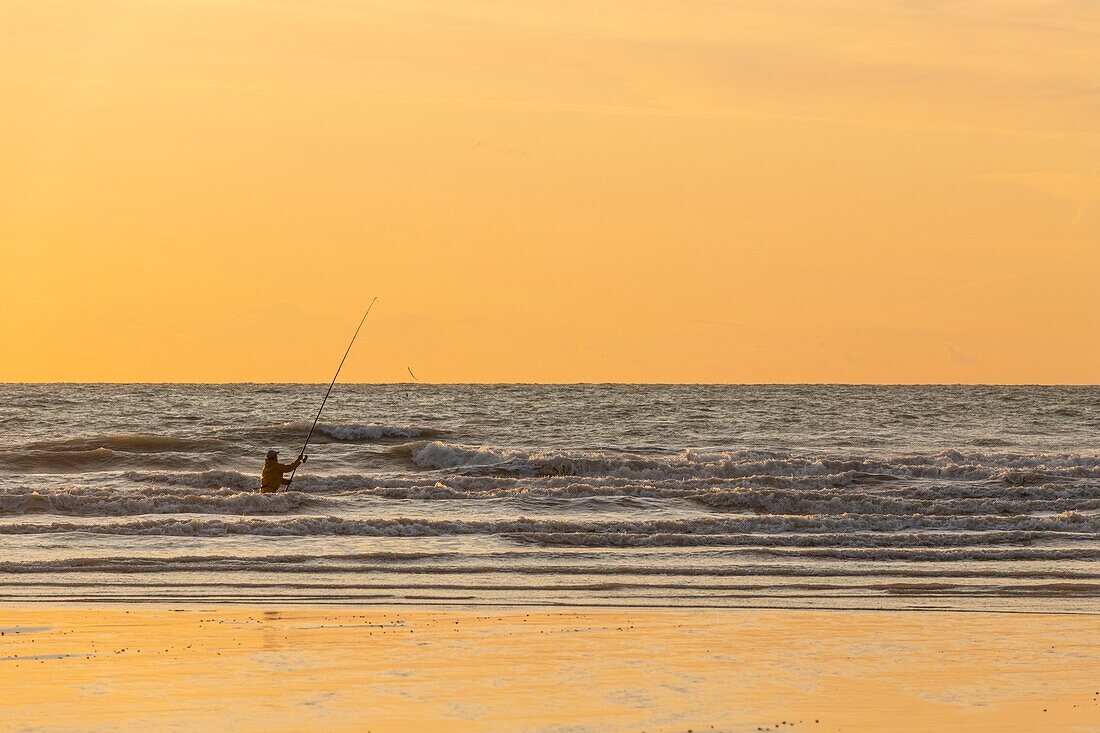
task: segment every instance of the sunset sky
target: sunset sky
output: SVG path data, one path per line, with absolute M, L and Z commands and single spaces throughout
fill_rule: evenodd
M 864 382 L 1100 382 L 1100 5 L 1092 0 L 967 2 L 614 0 L 585 3 L 468 0 L 204 1 L 0 0 L 0 381 L 327 381 L 368 301 L 380 297 L 342 376 L 347 381 L 402 381 L 409 365 L 423 381 Z

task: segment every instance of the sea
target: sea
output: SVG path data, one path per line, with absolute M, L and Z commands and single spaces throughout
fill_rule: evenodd
M 986 386 L 437 385 L 417 384 L 336 384 L 289 492 L 259 494 L 259 473 L 269 448 L 289 462 L 300 451 L 327 384 L 0 384 L 0 601 L 24 603 L 364 604 L 873 609 L 1100 613 L 1100 388 Z

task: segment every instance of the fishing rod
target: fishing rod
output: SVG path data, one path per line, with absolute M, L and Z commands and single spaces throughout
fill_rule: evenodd
M 317 425 L 324 407 L 349 353 L 365 321 L 377 299 L 376 296 L 369 305 L 360 321 L 332 379 L 316 415 L 299 456 L 304 456 L 306 450 Z M 290 476 L 284 490 L 288 491 L 296 473 L 296 466 Z

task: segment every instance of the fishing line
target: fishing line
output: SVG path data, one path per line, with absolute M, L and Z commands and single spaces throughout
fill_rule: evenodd
M 365 321 L 377 299 L 376 296 L 369 305 L 360 321 L 332 379 L 316 415 L 299 456 L 303 456 L 317 425 L 324 407 L 349 353 Z M 297 467 L 292 472 L 284 490 L 288 491 L 296 473 Z

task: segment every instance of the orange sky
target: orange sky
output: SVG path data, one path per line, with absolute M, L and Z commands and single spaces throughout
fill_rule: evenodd
M 0 3 L 0 235 L 5 275 L 0 292 L 0 381 L 327 381 L 366 302 L 381 298 L 342 377 L 347 381 L 401 381 L 410 365 L 423 381 L 896 382 L 1100 382 L 1100 5 L 1086 1 L 904 2 L 815 0 L 795 3 L 681 0 L 581 3 L 466 0 L 200 1 L 8 0 Z

